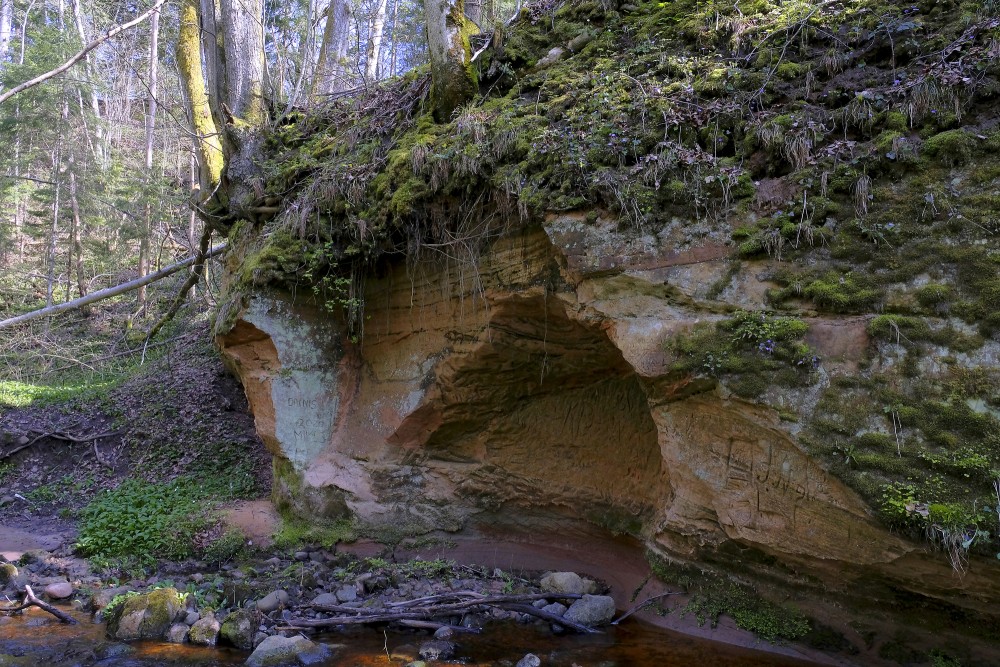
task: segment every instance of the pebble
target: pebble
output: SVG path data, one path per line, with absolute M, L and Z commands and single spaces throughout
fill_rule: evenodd
M 297 551 L 294 555 L 295 560 L 302 562 L 309 560 L 309 552 L 301 551 Z
M 418 650 L 419 656 L 426 660 L 447 660 L 454 656 L 457 646 L 454 642 L 439 640 L 431 640 L 421 644 Z
M 539 657 L 531 653 L 527 653 L 516 665 L 516 667 L 540 667 L 541 661 Z

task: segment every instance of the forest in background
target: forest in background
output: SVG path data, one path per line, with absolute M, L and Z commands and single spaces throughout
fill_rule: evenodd
M 204 227 L 196 209 L 208 196 L 199 192 L 199 131 L 179 69 L 183 59 L 179 45 L 181 23 L 194 17 L 205 54 L 214 32 L 208 15 L 225 16 L 227 2 L 142 3 L 77 0 L 0 0 L 0 96 L 64 63 L 87 45 L 101 42 L 64 73 L 0 101 L 0 245 L 0 320 L 64 302 L 144 276 L 196 252 Z M 423 4 L 417 0 L 297 0 L 290 3 L 264 2 L 264 95 L 272 117 L 312 108 L 427 63 L 427 47 Z M 68 337 L 52 332 L 44 320 L 7 338 L 0 353 L 0 370 L 9 376 L 63 369 L 121 351 L 124 339 L 144 335 L 163 315 L 183 279 L 183 273 L 164 286 L 138 289 L 111 303 L 112 321 L 102 322 L 95 333 L 108 335 L 115 344 L 72 350 Z M 466 3 L 464 11 L 484 32 L 516 10 L 513 0 Z M 211 291 L 195 289 L 193 303 L 211 307 Z M 117 27 L 144 17 L 136 26 L 105 39 Z

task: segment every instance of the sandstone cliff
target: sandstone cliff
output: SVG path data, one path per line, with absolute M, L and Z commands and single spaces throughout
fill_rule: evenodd
M 882 3 L 698 3 L 682 2 L 613 6 L 585 2 L 531 5 L 482 66 L 483 98 L 442 126 L 420 111 L 427 80 L 417 75 L 307 117 L 288 119 L 270 139 L 261 217 L 232 227 L 227 294 L 217 321 L 217 341 L 243 382 L 261 435 L 275 459 L 275 500 L 289 512 L 316 520 L 350 517 L 372 535 L 415 536 L 440 531 L 633 535 L 658 559 L 714 568 L 797 595 L 813 615 L 833 622 L 875 610 L 932 638 L 942 629 L 963 634 L 975 653 L 997 639 L 1000 464 L 998 214 L 1000 133 L 994 113 L 1000 21 L 982 3 L 924 2 L 906 8 Z

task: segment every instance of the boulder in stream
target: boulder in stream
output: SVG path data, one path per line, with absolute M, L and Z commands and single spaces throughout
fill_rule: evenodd
M 252 650 L 254 646 L 254 638 L 260 622 L 260 613 L 255 609 L 244 609 L 235 610 L 225 617 L 222 623 L 220 634 L 221 639 L 227 644 L 246 650 Z
M 204 616 L 193 623 L 189 632 L 188 637 L 189 642 L 193 644 L 205 646 L 215 646 L 218 640 L 220 629 L 220 624 L 213 613 L 209 612 Z
M 299 636 L 289 638 L 278 635 L 268 637 L 259 644 L 245 663 L 249 667 L 275 667 L 289 665 L 310 665 L 319 663 L 329 657 L 331 650 L 329 646 L 315 643 L 303 637 Z
M 613 619 L 616 610 L 614 600 L 609 596 L 585 595 L 580 599 L 575 601 L 562 616 L 568 620 L 590 627 L 595 627 L 609 623 Z
M 540 581 L 541 587 L 544 592 L 578 595 L 584 593 L 584 583 L 582 578 L 574 572 L 554 572 L 546 575 Z
M 177 618 L 186 612 L 184 605 L 184 596 L 174 588 L 170 587 L 156 590 L 130 598 L 108 616 L 107 634 L 110 638 L 122 641 L 129 641 L 145 639 L 162 639 Z

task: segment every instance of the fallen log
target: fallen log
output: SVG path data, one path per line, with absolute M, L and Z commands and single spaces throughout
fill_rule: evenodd
M 199 256 L 195 255 L 140 278 L 109 288 L 93 292 L 84 297 L 40 309 L 15 317 L 0 321 L 0 329 L 19 324 L 40 317 L 54 315 L 69 310 L 82 307 L 91 303 L 116 296 L 149 284 L 173 274 L 193 264 L 198 260 Z M 208 251 L 203 257 L 213 257 L 221 253 L 228 247 L 225 243 Z
M 45 602 L 36 597 L 29 584 L 25 588 L 25 597 L 20 605 L 12 608 L 0 608 L 0 612 L 11 614 L 18 612 L 33 606 L 37 607 L 54 616 L 61 622 L 67 624 L 77 624 L 78 621 L 64 612 Z
M 411 625 L 415 622 L 427 622 L 437 618 L 450 616 L 491 607 L 530 615 L 585 634 L 599 633 L 595 629 L 569 620 L 561 616 L 535 608 L 528 603 L 541 599 L 576 600 L 584 596 L 573 594 L 538 594 L 487 596 L 471 592 L 458 592 L 431 596 L 397 603 L 391 603 L 385 607 L 349 607 L 342 605 L 306 605 L 302 607 L 324 612 L 332 612 L 337 615 L 322 619 L 291 618 L 286 620 L 286 625 L 276 628 L 280 631 L 327 628 L 343 625 L 362 625 L 388 623 Z M 433 623 L 437 627 L 448 625 Z

